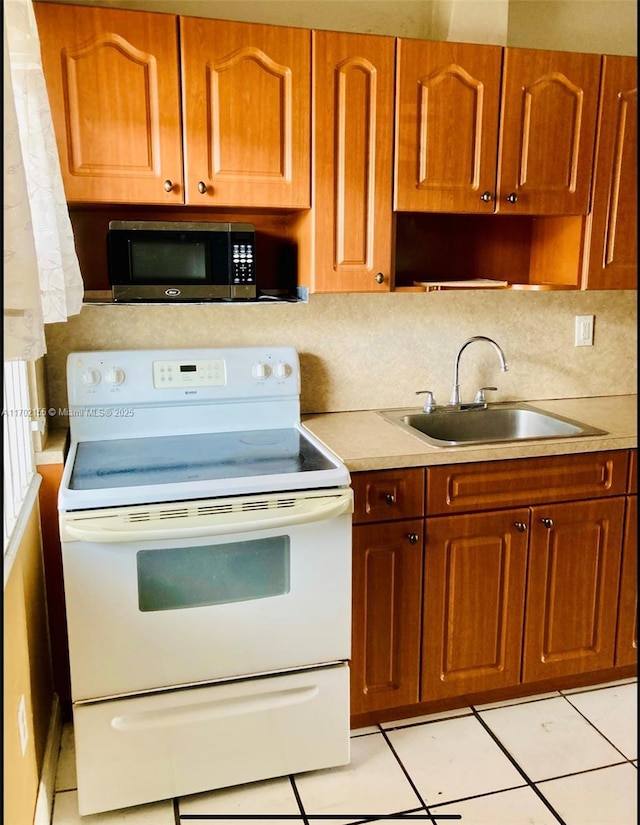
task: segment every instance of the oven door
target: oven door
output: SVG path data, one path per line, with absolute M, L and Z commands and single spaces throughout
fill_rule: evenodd
M 72 697 L 78 701 L 291 670 L 350 658 L 352 490 L 347 488 L 131 507 L 61 515 L 62 550 L 70 651 Z

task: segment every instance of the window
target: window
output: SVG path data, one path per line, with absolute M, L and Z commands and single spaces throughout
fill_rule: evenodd
M 4 363 L 3 382 L 3 436 L 4 458 L 4 550 L 5 554 L 35 473 L 33 449 L 31 439 L 31 415 L 26 361 L 11 361 Z

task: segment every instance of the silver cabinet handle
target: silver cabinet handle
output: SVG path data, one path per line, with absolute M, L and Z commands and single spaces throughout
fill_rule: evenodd
M 173 188 L 173 184 L 171 180 L 170 179 L 166 179 L 163 184 L 163 187 L 166 192 L 171 192 Z
M 391 506 L 395 504 L 396 502 L 396 496 L 391 493 L 387 493 L 383 496 L 387 504 Z
M 202 181 L 199 181 L 197 187 L 200 194 L 205 194 L 207 190 L 206 184 Z
M 553 520 L 549 518 L 541 518 L 541 522 L 547 529 L 551 529 L 553 526 Z
M 413 545 L 417 544 L 419 540 L 419 535 L 414 533 L 410 533 L 407 537 L 410 543 Z
M 481 201 L 486 202 L 491 202 L 493 198 L 492 197 L 492 193 L 489 191 L 484 191 L 480 197 Z
M 385 278 L 384 274 L 380 272 L 379 272 L 375 275 L 375 279 L 376 283 L 381 284 L 384 282 Z
M 515 522 L 514 525 L 516 529 L 520 532 L 525 532 L 527 528 L 526 524 L 522 522 Z
M 517 203 L 518 198 L 517 197 L 516 193 L 510 193 L 506 198 L 506 199 L 509 203 L 513 204 Z

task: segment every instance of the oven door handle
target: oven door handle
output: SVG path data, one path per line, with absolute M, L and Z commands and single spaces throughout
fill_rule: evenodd
M 292 503 L 281 505 L 272 509 L 196 515 L 186 515 L 169 519 L 156 515 L 157 528 L 149 527 L 149 521 L 128 520 L 126 512 L 82 518 L 69 514 L 61 519 L 61 535 L 63 539 L 103 543 L 123 543 L 135 541 L 151 541 L 208 537 L 283 528 L 334 518 L 340 515 L 353 512 L 353 492 L 349 488 L 336 494 L 319 498 L 313 496 L 294 498 Z M 280 496 L 280 501 L 286 501 L 285 496 Z

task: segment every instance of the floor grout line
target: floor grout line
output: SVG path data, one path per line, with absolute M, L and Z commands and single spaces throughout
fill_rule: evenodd
M 530 787 L 561 825 L 567 825 L 562 818 L 547 799 L 543 795 L 525 771 L 516 761 L 507 749 L 494 733 L 478 712 L 474 711 L 474 715 L 478 721 L 518 772 L 524 779 L 528 787 Z

